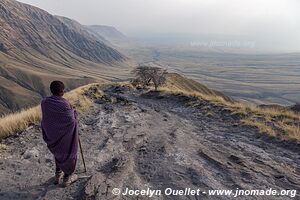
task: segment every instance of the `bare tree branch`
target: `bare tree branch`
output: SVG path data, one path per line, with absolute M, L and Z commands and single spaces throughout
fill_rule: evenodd
M 154 85 L 155 89 L 156 92 L 158 88 L 158 87 L 164 84 L 166 80 L 166 78 L 167 70 L 159 67 L 143 65 L 139 65 L 139 66 L 135 68 L 132 72 L 133 73 L 135 77 L 132 81 L 132 83 L 136 85 L 140 85 L 144 87 L 146 87 L 152 84 Z

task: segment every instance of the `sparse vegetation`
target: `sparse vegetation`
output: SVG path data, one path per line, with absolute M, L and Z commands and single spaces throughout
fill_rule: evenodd
M 6 145 L 2 144 L 0 144 L 0 159 L 4 158 L 5 156 L 3 155 L 7 152 L 8 148 Z
M 299 142 L 300 140 L 300 127 L 299 123 L 298 125 L 293 124 L 289 124 L 279 121 L 281 122 L 278 122 L 276 126 L 281 129 L 287 134 L 284 135 L 284 139 L 288 141 L 295 141 Z
M 0 154 L 1 154 L 6 151 L 7 151 L 8 147 L 6 145 L 2 144 L 0 144 Z
M 3 138 L 8 136 L 19 132 L 26 129 L 30 124 L 36 124 L 40 121 L 41 117 L 41 114 L 40 107 L 36 106 L 36 107 L 21 111 L 17 113 L 10 114 L 1 118 L 0 119 L 0 138 Z
M 250 126 L 254 126 L 254 127 L 258 128 L 259 132 L 261 133 L 270 135 L 272 137 L 276 137 L 277 135 L 275 131 L 274 131 L 272 127 L 268 126 L 265 122 L 261 122 L 256 120 L 248 119 L 242 119 L 241 122 L 242 124 Z
M 165 77 L 167 72 L 166 70 L 158 67 L 153 66 L 149 66 L 139 65 L 139 66 L 135 68 L 132 72 L 133 73 L 135 77 L 132 81 L 132 84 L 135 85 L 141 85 L 142 87 L 146 87 L 151 85 L 151 82 L 154 86 L 156 92 L 157 91 L 159 86 L 163 85 L 165 83 L 166 79 L 166 77 Z
M 4 116 L 0 118 L 0 138 L 4 138 L 24 130 L 31 124 L 36 124 L 40 123 L 41 118 L 41 114 L 40 105 L 32 108 L 28 109 L 15 113 Z M 91 106 L 92 102 L 92 98 L 100 98 L 102 94 L 98 88 L 99 84 L 88 84 L 90 85 L 83 86 L 69 92 L 64 95 L 76 109 L 77 111 L 82 112 L 86 110 Z M 92 93 L 94 96 L 88 95 Z
M 206 106 L 201 105 L 201 108 L 205 108 L 208 112 L 207 116 L 213 116 L 214 114 L 210 109 L 211 106 L 219 106 L 224 111 L 231 115 L 239 116 L 240 120 L 240 125 L 244 125 L 256 127 L 260 133 L 269 135 L 271 137 L 277 137 L 284 141 L 292 141 L 300 143 L 300 116 L 299 114 L 287 109 L 279 109 L 272 107 L 271 108 L 265 107 L 264 108 L 257 106 L 244 104 L 246 103 L 233 102 L 229 100 L 224 96 L 206 89 L 206 87 L 202 88 L 186 90 L 185 87 L 189 87 L 189 83 L 183 86 L 173 85 L 170 86 L 170 82 L 168 81 L 158 90 L 161 92 L 167 94 L 188 96 L 203 100 L 207 102 Z M 26 110 L 0 118 L 0 138 L 6 137 L 13 134 L 21 131 L 27 128 L 31 124 L 35 124 L 39 123 L 41 116 L 40 109 L 38 106 L 30 109 Z M 103 97 L 103 93 L 100 88 L 100 84 L 92 84 L 75 89 L 64 95 L 80 113 L 91 106 L 93 100 Z M 195 107 L 200 106 L 201 101 L 193 101 L 190 105 Z M 119 83 L 120 86 L 132 87 L 132 85 L 127 83 Z M 105 87 L 101 84 L 101 88 Z
M 221 106 L 224 110 L 228 111 L 232 115 L 237 115 L 241 118 L 240 123 L 242 125 L 252 126 L 257 128 L 260 133 L 269 135 L 271 137 L 276 137 L 284 141 L 292 141 L 300 143 L 300 116 L 299 114 L 287 109 L 285 110 L 273 108 L 261 108 L 257 106 L 253 105 L 248 105 L 244 103 L 235 102 L 231 102 L 227 100 L 221 96 L 208 94 L 204 94 L 199 92 L 189 92 L 182 90 L 165 87 L 160 89 L 161 92 L 178 95 L 182 95 L 194 97 L 199 98 L 208 102 L 216 106 Z M 197 107 L 197 102 L 192 102 L 193 106 Z

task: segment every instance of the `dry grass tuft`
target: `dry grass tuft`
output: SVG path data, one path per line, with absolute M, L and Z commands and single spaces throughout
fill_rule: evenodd
M 294 141 L 300 143 L 300 127 L 299 123 L 298 125 L 291 124 L 287 124 L 283 122 L 278 122 L 277 127 L 281 129 L 282 130 L 286 133 L 283 137 L 284 140 L 289 141 Z
M 25 130 L 28 126 L 32 124 L 36 124 L 40 123 L 41 117 L 41 110 L 39 106 L 34 107 L 29 109 L 23 110 L 19 112 L 7 115 L 0 118 L 0 139 L 3 138 L 7 137 L 16 133 L 18 133 Z M 92 105 L 92 101 L 90 97 L 85 95 L 84 94 L 92 88 L 98 88 L 96 87 L 100 84 L 88 84 L 90 85 L 83 86 L 66 93 L 64 97 L 69 100 L 71 104 L 75 107 L 77 111 L 82 112 L 86 110 Z M 101 95 L 101 93 L 98 89 L 96 95 Z
M 277 134 L 273 129 L 272 127 L 268 126 L 265 122 L 261 122 L 256 120 L 250 119 L 242 119 L 241 122 L 242 124 L 255 127 L 258 128 L 259 132 L 263 134 L 267 134 L 272 137 L 276 137 L 277 135 Z
M 99 84 L 88 84 L 90 85 L 83 86 L 71 91 L 67 93 L 66 93 L 64 97 L 70 102 L 72 106 L 76 108 L 77 111 L 82 112 L 83 112 L 89 108 L 92 104 L 93 103 L 91 98 L 93 97 L 87 95 L 89 90 L 96 88 L 95 90 L 95 94 L 93 95 L 100 95 L 100 93 L 96 86 Z
M 221 96 L 204 94 L 199 92 L 188 92 L 183 90 L 165 87 L 163 87 L 159 91 L 167 94 L 180 95 L 195 97 L 209 102 L 214 105 L 223 107 L 223 110 L 229 111 L 233 115 L 238 115 L 241 117 L 240 124 L 245 125 L 256 127 L 260 133 L 266 134 L 270 136 L 279 138 L 284 141 L 293 141 L 300 144 L 300 115 L 292 111 L 287 109 L 267 108 L 263 108 L 253 105 L 248 105 L 244 103 L 234 102 L 228 101 Z M 193 106 L 197 106 L 197 102 L 193 102 Z
M 1 159 L 5 158 L 5 154 L 8 150 L 8 147 L 6 145 L 2 144 L 0 144 L 0 159 Z
M 0 154 L 1 154 L 7 151 L 8 149 L 8 147 L 6 145 L 2 144 L 0 144 Z
M 40 107 L 37 106 L 26 110 L 21 111 L 17 113 L 10 114 L 1 118 L 0 119 L 0 138 L 4 138 L 9 136 L 15 133 L 17 133 L 24 130 L 31 124 L 36 124 L 40 122 L 41 118 L 41 112 Z

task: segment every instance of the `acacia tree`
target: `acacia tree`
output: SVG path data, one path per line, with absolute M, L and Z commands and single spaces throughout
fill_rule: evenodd
M 166 70 L 158 67 L 153 66 L 139 65 L 139 66 L 135 68 L 132 72 L 133 73 L 135 77 L 132 82 L 137 85 L 138 84 L 142 85 L 144 87 L 151 85 L 151 83 L 154 85 L 155 89 L 156 92 L 158 88 L 158 87 L 164 84 L 166 80 L 166 76 L 167 72 Z

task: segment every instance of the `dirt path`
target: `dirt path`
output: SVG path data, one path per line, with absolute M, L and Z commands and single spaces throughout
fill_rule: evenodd
M 300 191 L 300 155 L 297 146 L 292 151 L 275 142 L 273 144 L 261 136 L 253 128 L 237 126 L 238 118 L 228 116 L 218 108 L 201 101 L 200 109 L 186 105 L 191 100 L 184 97 L 165 96 L 154 93 L 144 95 L 121 88 L 111 88 L 105 92 L 117 101 L 112 103 L 97 101 L 85 116 L 80 117 L 81 138 L 86 158 L 88 174 L 81 173 L 83 169 L 80 156 L 77 169 L 81 177 L 79 181 L 67 189 L 52 185 L 54 165 L 52 157 L 42 140 L 40 126 L 31 127 L 19 136 L 8 138 L 0 143 L 8 145 L 9 150 L 6 154 L 6 159 L 0 159 L 0 199 L 145 199 L 234 199 L 230 196 L 210 196 L 201 192 L 200 196 L 175 196 L 157 195 L 151 198 L 146 196 L 115 196 L 111 193 L 113 188 L 145 189 L 149 188 L 163 191 L 167 188 L 178 189 L 190 188 L 208 192 L 211 189 L 267 189 L 271 188 L 276 190 L 291 189 Z M 266 200 L 270 199 L 300 199 L 299 193 L 293 198 L 286 196 L 242 196 L 235 199 L 259 199 Z

